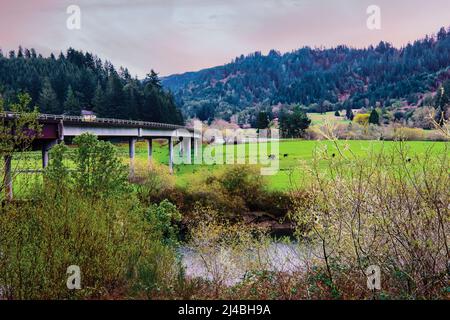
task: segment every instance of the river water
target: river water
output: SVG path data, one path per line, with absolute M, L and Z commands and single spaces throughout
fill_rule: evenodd
M 305 270 L 306 266 L 306 261 L 309 261 L 316 256 L 311 249 L 294 243 L 278 243 L 274 242 L 262 248 L 254 249 L 249 249 L 244 252 L 235 252 L 231 249 L 221 248 L 207 252 L 199 252 L 186 246 L 181 248 L 180 253 L 187 278 L 201 278 L 212 281 L 220 281 L 227 285 L 234 285 L 240 282 L 248 275 L 251 270 L 275 272 L 293 273 Z

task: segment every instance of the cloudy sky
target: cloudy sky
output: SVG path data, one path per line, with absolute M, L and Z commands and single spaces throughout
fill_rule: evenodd
M 444 0 L 221 0 L 0 0 L 0 47 L 5 52 L 21 45 L 29 48 L 33 47 L 45 55 L 72 47 L 97 54 L 101 58 L 110 60 L 116 65 L 127 66 L 132 73 L 142 78 L 152 67 L 163 75 L 197 70 L 226 63 L 239 55 L 259 51 L 266 53 L 271 49 L 286 52 L 306 45 L 314 47 L 327 47 L 343 44 L 360 47 L 378 43 L 382 39 L 399 46 L 437 31 L 442 26 L 450 26 L 450 0 Z M 366 25 L 368 16 L 366 10 L 369 5 L 378 5 L 381 9 L 381 30 L 369 30 Z M 81 30 L 70 30 L 65 26 L 69 16 L 66 12 L 68 5 L 78 5 L 81 10 Z

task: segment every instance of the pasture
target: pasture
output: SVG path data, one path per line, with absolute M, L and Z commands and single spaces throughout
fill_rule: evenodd
M 272 190 L 288 190 L 303 184 L 304 172 L 310 169 L 314 159 L 319 152 L 327 158 L 331 159 L 333 155 L 337 156 L 339 151 L 336 145 L 331 141 L 281 140 L 279 144 L 279 153 L 275 155 L 274 160 L 269 160 L 267 156 L 272 154 L 270 145 L 261 144 L 259 148 L 267 148 L 267 153 L 260 158 L 265 162 L 263 166 L 267 166 L 274 161 L 273 165 L 279 162 L 279 169 L 277 174 L 266 177 L 268 184 Z M 395 151 L 399 146 L 399 142 L 381 141 L 338 141 L 337 143 L 341 152 L 345 155 L 351 157 L 367 157 L 371 152 L 376 153 L 382 150 L 388 152 Z M 216 164 L 210 164 L 194 165 L 178 164 L 174 166 L 174 173 L 176 177 L 176 183 L 180 186 L 186 186 L 209 172 L 222 169 L 224 165 L 220 162 Z M 449 152 L 448 143 L 442 142 L 411 141 L 402 143 L 407 150 L 409 157 L 413 158 L 428 155 L 437 155 L 443 152 Z M 207 146 L 203 145 L 203 154 L 214 154 L 223 149 L 223 158 L 234 152 L 236 161 L 249 163 L 249 151 L 253 146 L 247 145 L 231 145 L 216 147 L 215 151 L 207 150 Z M 13 167 L 23 169 L 40 169 L 40 152 L 26 153 L 21 161 L 13 161 Z M 153 152 L 153 158 L 155 162 L 168 165 L 168 147 L 166 141 L 160 141 L 154 141 Z M 16 177 L 14 185 L 16 190 L 25 184 L 32 182 L 40 181 L 39 174 L 22 173 Z M 139 142 L 136 147 L 136 162 L 141 164 L 147 162 L 147 151 L 145 143 Z M 118 149 L 124 163 L 128 163 L 128 144 L 119 144 Z M 318 164 L 324 171 L 328 165 L 329 160 L 323 158 Z M 70 159 L 66 160 L 70 167 Z
M 337 146 L 330 141 L 281 140 L 279 146 L 279 154 L 275 156 L 279 162 L 279 170 L 277 174 L 272 176 L 267 176 L 268 184 L 272 190 L 289 190 L 301 184 L 304 177 L 302 173 L 312 165 L 314 157 L 318 152 L 323 151 L 331 157 L 338 153 Z M 339 141 L 338 144 L 344 155 L 359 157 L 368 157 L 371 152 L 379 152 L 384 149 L 387 152 L 395 151 L 399 146 L 399 142 L 365 141 Z M 195 181 L 198 177 L 208 172 L 219 170 L 224 166 L 219 164 L 213 165 L 186 165 L 183 164 L 175 166 L 175 173 L 178 185 L 183 186 Z M 429 153 L 436 155 L 443 152 L 448 152 L 445 146 L 446 142 L 431 142 L 414 141 L 403 143 L 408 151 L 408 155 L 412 158 L 421 157 Z M 249 144 L 235 146 L 231 145 L 223 147 L 224 151 L 224 157 L 231 152 L 235 152 L 235 159 L 244 160 L 248 164 Z M 154 148 L 153 155 L 156 162 L 164 164 L 168 164 L 168 147 L 164 144 L 154 143 Z M 145 144 L 138 144 L 137 149 L 137 161 L 146 161 L 147 157 Z M 327 163 L 326 159 L 319 162 L 319 166 L 325 170 Z M 238 158 L 238 149 L 245 152 L 245 159 Z M 121 146 L 121 151 L 125 158 L 127 155 L 127 146 Z M 260 147 L 269 149 L 267 154 L 271 154 L 270 147 L 263 144 Z M 268 159 L 261 157 L 261 160 L 265 161 L 267 166 Z M 205 151 L 205 146 L 203 146 L 204 153 L 209 154 L 209 151 Z

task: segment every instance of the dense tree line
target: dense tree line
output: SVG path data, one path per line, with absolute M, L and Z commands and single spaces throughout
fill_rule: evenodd
M 259 104 L 267 105 L 284 104 L 299 104 L 309 106 L 315 113 L 339 109 L 344 110 L 374 107 L 388 107 L 400 100 L 410 105 L 419 105 L 424 93 L 435 92 L 442 82 L 449 78 L 450 70 L 450 31 L 443 28 L 434 36 L 429 36 L 398 49 L 385 42 L 363 49 L 356 49 L 345 46 L 340 46 L 330 49 L 314 49 L 307 47 L 283 55 L 273 50 L 266 56 L 259 52 L 246 56 L 242 56 L 227 65 L 203 70 L 198 72 L 172 76 L 163 79 L 163 83 L 174 91 L 177 100 L 183 107 L 183 111 L 190 116 L 212 113 L 226 119 L 231 115 Z
M 6 57 L 0 50 L 0 94 L 8 105 L 14 102 L 19 92 L 28 92 L 32 99 L 32 104 L 37 105 L 42 113 L 79 115 L 81 110 L 93 110 L 101 117 L 142 120 L 179 124 L 183 123 L 183 117 L 177 108 L 172 94 L 164 90 L 156 73 L 152 70 L 148 76 L 143 81 L 132 77 L 127 69 L 122 67 L 118 70 L 108 61 L 104 62 L 90 53 L 84 53 L 71 48 L 65 54 L 61 53 L 57 58 L 53 53 L 50 57 L 45 58 L 33 49 L 24 49 L 20 47 L 17 52 L 11 50 Z

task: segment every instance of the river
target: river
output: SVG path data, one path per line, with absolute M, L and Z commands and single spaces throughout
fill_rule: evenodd
M 280 272 L 291 273 L 305 270 L 306 266 L 306 261 L 310 261 L 314 258 L 314 254 L 311 249 L 299 245 L 295 243 L 283 243 L 273 242 L 263 248 L 253 249 L 249 249 L 245 252 L 235 252 L 230 249 L 219 248 L 216 250 L 201 253 L 186 246 L 179 249 L 187 278 L 202 278 L 206 280 L 216 281 L 220 281 L 227 285 L 231 286 L 240 282 L 248 275 L 251 270 L 275 272 Z

